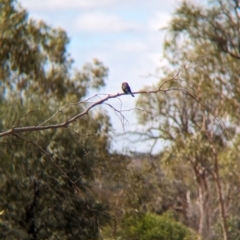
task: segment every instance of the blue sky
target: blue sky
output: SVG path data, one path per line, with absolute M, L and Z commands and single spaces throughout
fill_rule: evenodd
M 53 27 L 59 27 L 65 30 L 70 38 L 69 50 L 75 61 L 75 66 L 81 68 L 83 64 L 90 61 L 95 57 L 104 63 L 103 64 L 109 68 L 109 75 L 106 88 L 99 93 L 114 94 L 121 91 L 121 83 L 126 80 L 130 85 L 133 91 L 139 90 L 143 87 L 159 80 L 154 77 L 149 77 L 149 74 L 156 74 L 161 76 L 161 68 L 162 46 L 165 32 L 158 29 L 166 26 L 171 16 L 171 14 L 178 5 L 179 0 L 129 0 L 127 1 L 119 0 L 19 0 L 20 4 L 28 10 L 30 17 L 43 20 Z M 139 128 L 134 110 L 124 113 L 128 123 L 123 130 L 120 120 L 109 110 L 116 132 L 121 133 L 130 129 Z M 128 149 L 133 151 L 148 150 L 150 145 L 142 144 L 139 142 L 130 146 L 127 137 L 116 140 L 114 147 L 118 150 Z M 135 107 L 137 99 L 129 96 L 123 96 L 121 99 L 123 105 L 122 109 L 131 109 Z M 111 102 L 116 108 L 120 108 L 120 101 L 116 99 Z

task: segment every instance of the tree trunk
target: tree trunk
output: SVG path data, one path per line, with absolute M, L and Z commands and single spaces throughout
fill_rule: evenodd
M 215 181 L 218 195 L 218 199 L 220 211 L 220 214 L 222 222 L 223 238 L 224 240 L 228 240 L 228 228 L 226 219 L 226 215 L 225 206 L 223 198 L 222 190 L 219 173 L 218 158 L 215 147 L 212 144 L 212 148 L 214 155 L 214 172 L 211 173 Z
M 196 177 L 198 185 L 198 199 L 199 213 L 198 232 L 202 239 L 206 240 L 210 238 L 210 225 L 209 206 L 209 192 L 205 171 L 203 168 L 199 168 L 198 164 L 194 163 L 194 170 Z

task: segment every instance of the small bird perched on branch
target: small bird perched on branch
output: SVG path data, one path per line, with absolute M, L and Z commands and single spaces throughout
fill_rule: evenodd
M 133 98 L 134 96 L 131 91 L 131 89 L 127 82 L 123 82 L 122 84 L 122 88 L 123 92 L 127 94 L 131 94 Z

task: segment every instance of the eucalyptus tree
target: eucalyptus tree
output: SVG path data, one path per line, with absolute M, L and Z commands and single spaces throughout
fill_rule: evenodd
M 191 226 L 197 230 L 203 239 L 210 239 L 220 233 L 214 227 L 221 222 L 223 239 L 231 239 L 231 231 L 228 227 L 232 219 L 237 217 L 239 205 L 233 200 L 239 195 L 238 178 L 239 166 L 237 154 L 239 138 L 238 134 L 240 85 L 239 77 L 240 43 L 240 18 L 238 1 L 215 0 L 204 5 L 184 1 L 177 7 L 167 28 L 164 57 L 169 62 L 168 67 L 162 68 L 165 76 L 159 83 L 143 90 L 160 89 L 159 93 L 154 96 L 146 94 L 140 96 L 140 106 L 148 111 L 147 115 L 139 111 L 139 122 L 146 127 L 145 138 L 151 140 L 156 144 L 163 139 L 165 143 L 160 155 L 161 166 L 167 166 L 166 169 L 176 181 L 181 181 L 188 186 L 185 190 L 185 195 L 182 199 L 182 206 L 186 214 L 187 220 Z
M 109 201 L 92 192 L 102 191 L 98 186 L 101 181 L 106 181 L 105 175 L 110 179 L 118 176 L 114 173 L 113 168 L 118 169 L 118 175 L 122 174 L 119 165 L 124 166 L 124 161 L 118 162 L 119 155 L 110 154 L 110 140 L 109 135 L 111 128 L 109 117 L 103 109 L 98 108 L 92 113 L 87 113 L 81 119 L 76 118 L 71 125 L 61 123 L 83 111 L 90 104 L 84 100 L 91 89 L 99 89 L 105 85 L 108 70 L 100 61 L 96 59 L 77 70 L 73 69 L 73 60 L 67 50 L 69 39 L 64 30 L 52 28 L 42 21 L 36 21 L 29 19 L 26 11 L 13 0 L 0 0 L 0 129 L 0 154 L 1 158 L 0 165 L 0 239 L 96 239 L 99 234 L 99 228 L 109 220 Z

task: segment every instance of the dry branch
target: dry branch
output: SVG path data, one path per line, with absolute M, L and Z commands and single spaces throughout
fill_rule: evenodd
M 88 100 L 75 103 L 70 103 L 65 105 L 59 110 L 55 113 L 54 113 L 52 117 L 42 123 L 42 124 L 35 126 L 15 127 L 15 124 L 13 128 L 3 131 L 0 133 L 0 137 L 17 134 L 25 132 L 39 131 L 51 129 L 66 128 L 72 123 L 74 122 L 83 116 L 88 114 L 91 109 L 98 105 L 100 105 L 112 98 L 117 98 L 123 95 L 125 95 L 125 93 L 118 93 L 113 95 L 108 95 L 105 97 L 93 103 L 82 112 L 77 114 L 63 122 L 56 124 L 44 125 L 43 127 L 43 124 L 47 122 L 54 116 L 59 112 L 61 112 L 64 107 L 68 105 L 73 105 L 78 104 L 82 102 L 86 102 Z M 143 91 L 133 92 L 133 94 L 154 94 L 161 92 L 166 93 L 172 91 L 178 91 L 192 98 L 196 101 L 206 110 L 207 110 L 207 106 L 202 103 L 192 94 L 187 90 L 178 87 L 174 87 L 166 89 L 162 89 L 161 87 L 167 82 L 172 80 L 176 80 L 176 78 L 179 73 L 179 72 L 172 78 L 167 80 L 162 83 L 161 84 L 157 90 Z M 215 117 L 213 118 L 219 118 L 216 116 L 213 113 L 209 113 Z M 28 114 L 28 113 L 24 115 L 25 116 L 29 115 Z M 19 120 L 15 121 L 18 122 Z M 98 96 L 100 95 L 95 95 Z

